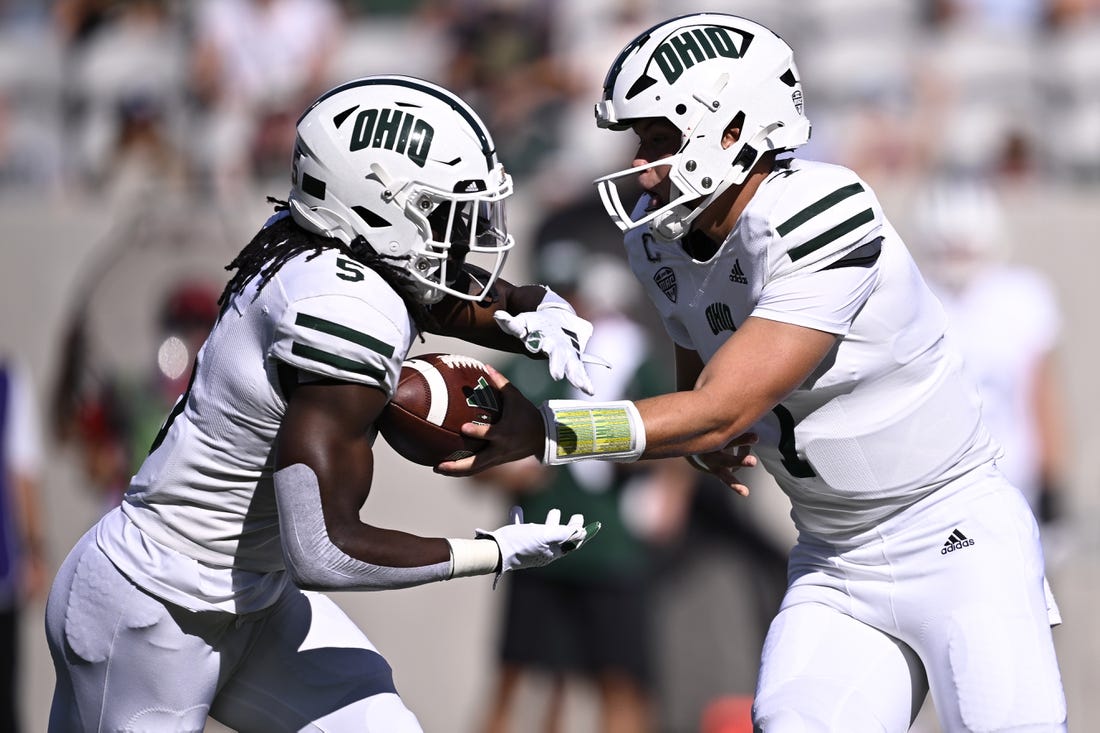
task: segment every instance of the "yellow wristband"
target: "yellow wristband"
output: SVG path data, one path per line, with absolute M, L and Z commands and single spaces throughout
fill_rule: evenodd
M 636 407 L 632 401 L 592 402 L 578 400 L 550 400 L 540 408 L 546 429 L 546 442 L 542 463 L 549 465 L 559 465 L 589 458 L 626 462 L 637 461 L 644 452 L 646 443 L 644 424 Z

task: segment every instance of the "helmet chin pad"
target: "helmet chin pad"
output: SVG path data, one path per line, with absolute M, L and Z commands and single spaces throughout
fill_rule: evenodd
M 651 223 L 651 230 L 655 238 L 663 242 L 673 242 L 684 236 L 690 228 L 690 220 L 684 221 L 687 217 L 674 210 L 654 219 Z

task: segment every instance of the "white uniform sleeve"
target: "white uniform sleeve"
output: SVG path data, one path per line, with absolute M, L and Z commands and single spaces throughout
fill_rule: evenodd
M 769 283 L 762 293 L 757 306 L 752 312 L 753 316 L 779 321 L 840 335 L 847 334 L 853 320 L 873 291 L 878 277 L 877 269 L 873 267 L 848 267 L 814 272 L 796 272 Z
M 772 261 L 770 266 L 774 276 L 781 276 L 800 270 L 814 270 L 829 266 L 849 254 L 858 247 L 882 236 L 883 218 L 881 207 L 871 190 L 849 170 L 832 165 L 828 175 L 799 171 L 791 179 L 800 181 L 800 185 L 790 185 L 789 191 L 770 213 L 769 234 L 776 239 L 771 246 Z M 807 178 L 797 179 L 800 174 Z
M 881 208 L 871 190 L 850 171 L 831 165 L 826 175 L 800 171 L 793 175 L 787 194 L 771 210 L 765 236 L 769 236 L 769 274 L 752 315 L 791 323 L 841 335 L 848 333 L 852 321 L 873 291 L 878 279 L 877 261 L 882 247 L 883 219 Z
M 382 313 L 363 300 L 349 295 L 332 294 L 311 297 L 290 303 L 277 324 L 270 356 L 307 372 L 337 379 L 379 387 L 392 396 L 400 372 L 404 341 L 403 331 Z

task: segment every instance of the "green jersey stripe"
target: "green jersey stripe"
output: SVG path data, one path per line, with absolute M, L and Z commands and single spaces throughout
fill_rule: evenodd
M 394 353 L 394 347 L 371 336 L 338 323 L 303 313 L 299 313 L 296 318 L 296 325 L 332 335 L 372 350 L 386 357 L 391 357 Z
M 802 224 L 847 198 L 864 190 L 862 185 L 857 182 L 841 188 L 828 195 L 807 207 L 778 226 L 777 231 L 780 236 L 784 236 Z
M 370 365 L 348 359 L 319 349 L 295 342 L 292 347 L 292 354 L 299 356 L 349 372 L 359 374 L 363 374 L 374 378 L 384 385 L 387 376 L 385 371 Z
M 872 209 L 867 209 L 862 212 L 850 218 L 838 225 L 790 250 L 788 254 L 793 262 L 809 254 L 857 228 L 874 220 L 874 213 Z

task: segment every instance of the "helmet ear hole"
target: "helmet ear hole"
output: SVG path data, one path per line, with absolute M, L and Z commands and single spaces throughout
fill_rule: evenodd
M 392 226 L 390 222 L 376 213 L 362 206 L 352 206 L 351 208 L 370 228 L 380 228 Z
M 745 111 L 739 111 L 730 121 L 727 125 L 725 132 L 726 132 L 734 136 L 734 141 L 739 140 L 744 129 L 746 118 Z

